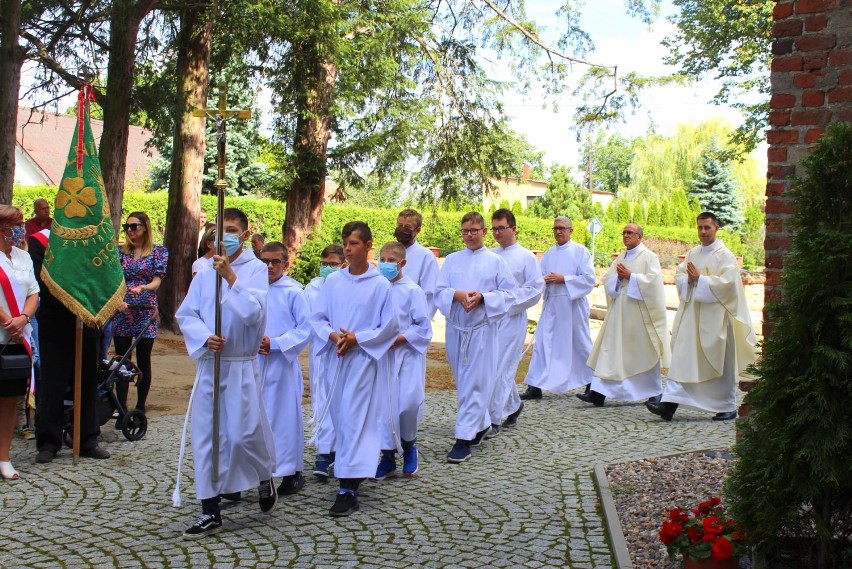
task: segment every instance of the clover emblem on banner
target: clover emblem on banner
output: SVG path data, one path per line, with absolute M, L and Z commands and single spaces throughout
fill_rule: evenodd
M 83 177 L 70 177 L 64 179 L 56 198 L 56 207 L 62 210 L 67 218 L 83 217 L 94 214 L 89 206 L 94 206 L 97 202 L 95 189 L 90 186 L 86 186 Z

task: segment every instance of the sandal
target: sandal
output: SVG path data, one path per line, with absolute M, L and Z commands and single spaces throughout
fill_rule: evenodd
M 19 474 L 12 465 L 11 461 L 0 461 L 0 475 L 3 479 L 10 480 L 16 480 L 20 478 Z

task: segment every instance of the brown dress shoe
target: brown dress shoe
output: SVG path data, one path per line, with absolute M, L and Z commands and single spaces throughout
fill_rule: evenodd
M 106 450 L 101 447 L 98 446 L 80 451 L 80 455 L 83 457 L 95 459 L 106 459 L 110 458 L 111 454 Z

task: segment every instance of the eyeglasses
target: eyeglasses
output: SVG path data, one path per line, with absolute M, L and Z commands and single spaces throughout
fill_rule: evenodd
M 486 228 L 478 228 L 476 229 L 462 229 L 461 232 L 462 235 L 474 235 L 482 231 Z
M 333 268 L 337 268 L 342 266 L 342 263 L 336 262 L 329 262 L 321 261 L 320 264 L 321 267 Z
M 496 226 L 498 227 L 493 227 L 492 226 L 491 231 L 495 233 L 501 233 L 509 229 L 511 229 L 511 227 L 503 226 Z
M 139 223 L 126 223 L 122 225 L 122 227 L 125 232 L 131 231 L 135 231 L 140 228 L 145 226 L 143 224 Z
M 272 264 L 273 266 L 277 266 L 283 263 L 283 260 L 279 259 L 274 259 L 260 258 L 260 261 L 264 263 L 266 265 Z
M 18 228 L 18 229 L 26 227 L 24 226 L 26 225 L 22 222 L 17 224 L 12 224 L 0 226 L 0 229 L 13 229 Z
M 556 226 L 552 228 L 554 232 L 560 232 L 571 231 L 574 229 L 571 227 L 558 227 Z
M 401 224 L 397 224 L 396 229 L 403 229 L 411 232 L 415 231 L 416 227 Z

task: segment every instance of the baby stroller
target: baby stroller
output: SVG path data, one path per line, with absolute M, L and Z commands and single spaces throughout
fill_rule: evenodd
M 123 383 L 130 385 L 135 383 L 142 375 L 141 370 L 129 358 L 139 341 L 141 337 L 136 337 L 126 353 L 121 356 L 116 355 L 109 359 L 101 358 L 99 362 L 97 399 L 96 404 L 96 414 L 99 425 L 103 426 L 113 418 L 117 419 L 116 428 L 120 429 L 125 438 L 130 441 L 142 440 L 147 431 L 147 418 L 142 411 L 135 409 L 128 412 L 120 402 L 117 395 L 116 386 Z M 72 433 L 73 401 L 65 400 L 65 419 L 64 440 L 67 446 L 72 447 Z M 111 339 L 111 332 L 107 332 L 108 339 Z M 105 329 L 111 330 L 108 324 Z M 150 321 L 144 325 L 146 329 Z

